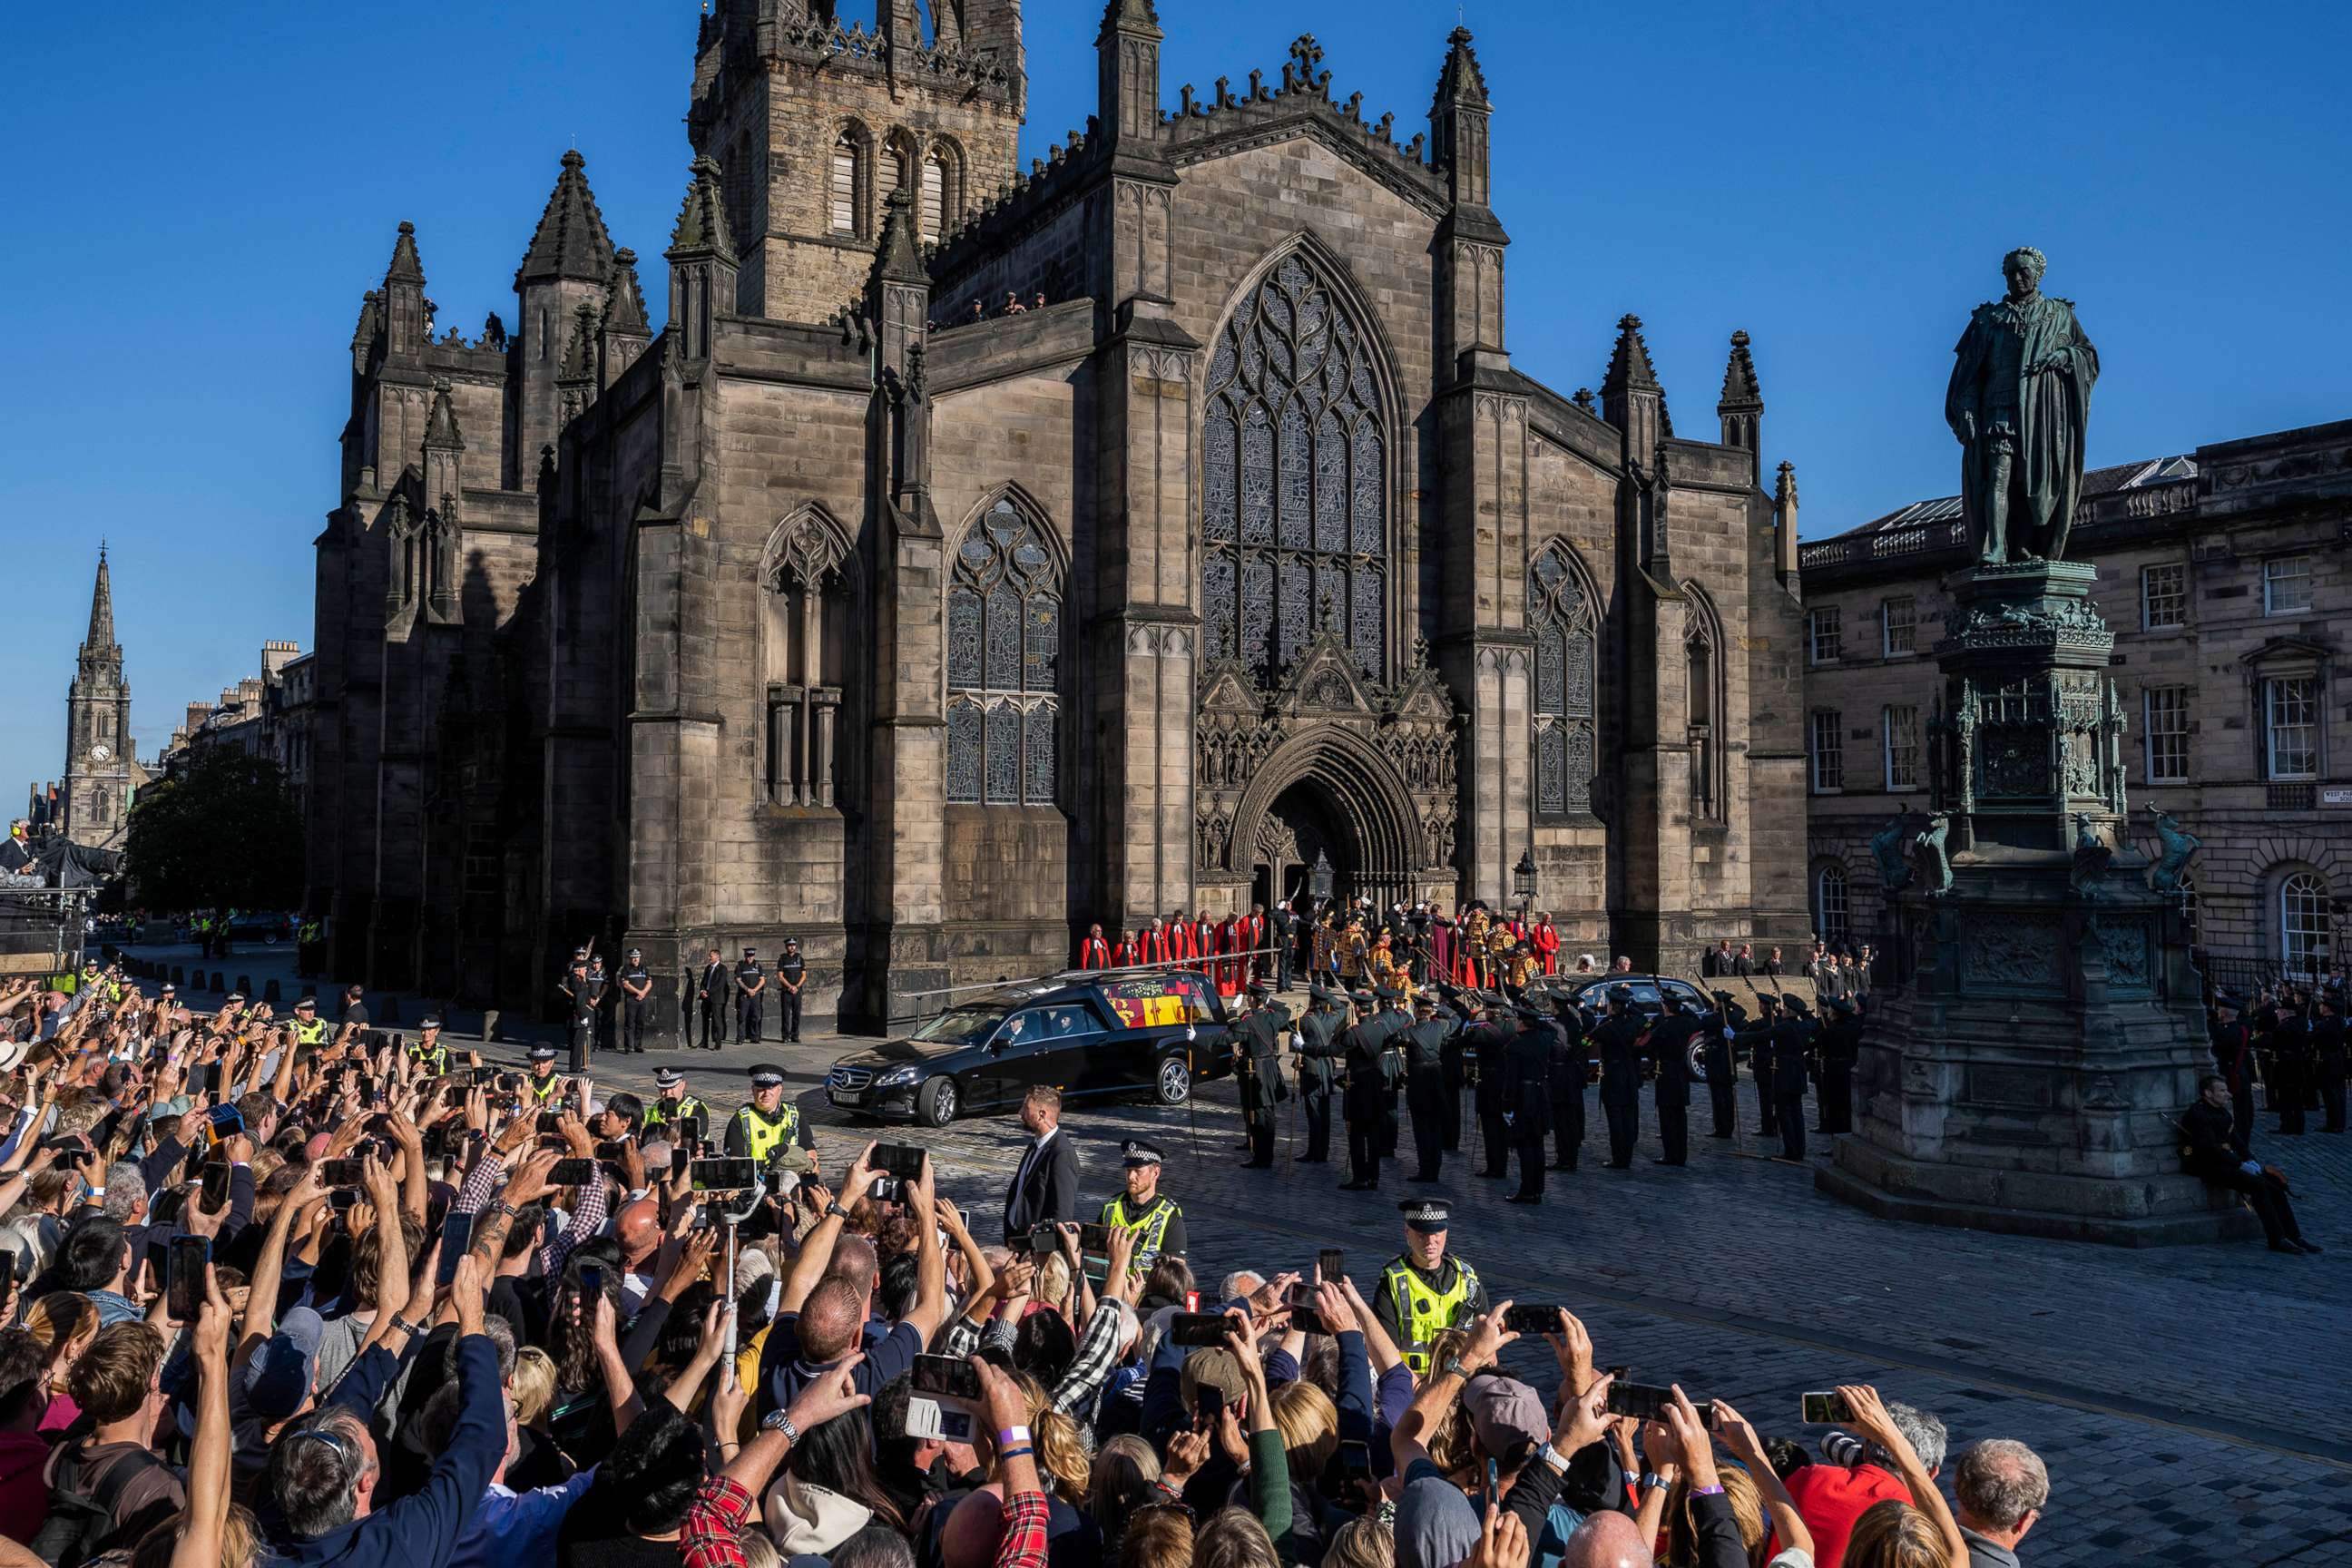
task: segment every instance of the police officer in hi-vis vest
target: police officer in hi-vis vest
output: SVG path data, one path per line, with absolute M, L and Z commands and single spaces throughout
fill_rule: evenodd
M 726 1156 L 752 1159 L 762 1170 L 789 1156 L 795 1144 L 802 1154 L 800 1168 L 814 1168 L 813 1133 L 796 1107 L 784 1099 L 785 1076 L 779 1067 L 762 1064 L 750 1069 L 753 1098 L 739 1108 L 728 1123 L 723 1150 Z
M 553 1046 L 541 1045 L 532 1047 L 529 1053 L 530 1070 L 523 1081 L 520 1097 L 523 1110 L 532 1113 L 562 1110 L 563 1100 L 571 1086 L 571 1080 L 556 1073 L 555 1065 L 558 1053 Z
M 1188 1249 L 1185 1223 L 1180 1205 L 1158 1190 L 1162 1163 L 1161 1150 L 1148 1142 L 1129 1140 L 1121 1144 L 1125 1191 L 1103 1205 L 1098 1223 L 1134 1231 L 1133 1267 L 1148 1271 L 1161 1255 L 1182 1258 Z
M 317 1016 L 318 1001 L 315 995 L 306 994 L 296 1001 L 293 1012 L 294 1042 L 299 1048 L 312 1049 L 322 1047 L 329 1042 L 331 1032 L 327 1024 Z
M 1439 1198 L 1416 1198 L 1400 1204 L 1405 1224 L 1406 1249 L 1385 1265 L 1373 1305 L 1374 1313 L 1417 1377 L 1429 1372 L 1431 1349 L 1439 1333 L 1486 1310 L 1487 1298 L 1472 1267 L 1445 1251 L 1451 1204 Z
M 690 1117 L 702 1117 L 708 1137 L 708 1113 L 702 1101 L 685 1091 L 686 1077 L 678 1068 L 665 1067 L 656 1068 L 654 1075 L 657 1096 L 644 1106 L 642 1122 L 646 1138 L 672 1136 L 679 1123 Z
M 441 1020 L 436 1015 L 427 1015 L 418 1022 L 418 1037 L 406 1047 L 406 1054 L 421 1072 L 428 1076 L 439 1076 L 451 1071 L 453 1058 L 450 1047 L 440 1038 Z

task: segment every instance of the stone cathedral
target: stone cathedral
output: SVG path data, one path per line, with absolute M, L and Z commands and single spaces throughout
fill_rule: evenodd
M 1513 366 L 1504 340 L 1507 231 L 1488 202 L 1492 105 L 1466 31 L 1450 37 L 1423 130 L 1338 97 L 1311 37 L 1246 85 L 1164 92 L 1152 0 L 1112 0 L 1100 22 L 1098 112 L 1040 159 L 1015 159 L 1026 93 L 1020 0 L 879 0 L 875 25 L 846 26 L 826 0 L 713 0 L 695 42 L 689 183 L 668 243 L 665 319 L 655 327 L 634 253 L 607 232 L 578 153 L 568 153 L 515 278 L 515 321 L 438 334 L 417 237 L 406 223 L 355 331 L 340 500 L 317 543 L 319 710 L 310 880 L 314 912 L 331 913 L 334 973 L 510 1005 L 541 999 L 572 946 L 642 947 L 667 1000 L 707 951 L 803 943 L 812 1016 L 869 1024 L 919 1010 L 926 991 L 1068 963 L 1076 932 L 1296 895 L 1320 854 L 1346 895 L 1511 904 L 1523 859 L 1568 945 L 1688 966 L 1714 938 L 1801 941 L 1804 810 L 1793 479 L 1762 488 L 1760 393 L 1745 333 L 1733 333 L 1714 440 L 1676 435 L 1635 318 L 1624 317 L 1599 391 L 1562 395 Z

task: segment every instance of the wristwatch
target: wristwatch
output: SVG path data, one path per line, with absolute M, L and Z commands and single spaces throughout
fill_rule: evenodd
M 781 1433 L 789 1442 L 797 1443 L 800 1434 L 786 1410 L 780 1409 L 771 1413 L 761 1421 L 761 1430 Z
M 828 1203 L 824 1217 L 839 1217 L 845 1221 L 849 1217 L 848 1211 L 836 1200 Z
M 1442 1369 L 1444 1373 L 1461 1378 L 1465 1382 L 1476 1374 L 1476 1371 L 1465 1363 L 1459 1354 L 1448 1357 Z

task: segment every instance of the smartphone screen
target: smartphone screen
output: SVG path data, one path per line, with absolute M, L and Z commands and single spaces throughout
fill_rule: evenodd
M 1225 1405 L 1224 1394 L 1222 1388 L 1204 1383 L 1197 1386 L 1195 1399 L 1195 1431 L 1214 1432 L 1220 1425 Z
M 1664 1410 L 1674 1403 L 1671 1388 L 1619 1381 L 1612 1383 L 1607 1394 L 1607 1410 L 1612 1415 L 1625 1415 L 1646 1421 L 1662 1419 Z
M 171 1239 L 167 1268 L 167 1313 L 182 1323 L 194 1323 L 205 1299 L 205 1271 L 211 1257 L 211 1238 L 198 1236 L 178 1236 Z
M 596 1143 L 593 1155 L 599 1162 L 620 1163 L 625 1157 L 625 1141 L 606 1141 Z
M 919 1146 L 877 1143 L 871 1161 L 872 1169 L 899 1180 L 913 1181 L 920 1177 L 925 1152 Z
M 1505 1313 L 1504 1329 L 1508 1331 L 1524 1334 L 1537 1334 L 1559 1331 L 1559 1306 L 1536 1303 L 1516 1303 Z
M 225 1162 L 212 1162 L 203 1166 L 200 1205 L 205 1213 L 218 1213 L 228 1203 L 232 1167 Z
M 469 1072 L 469 1084 L 474 1087 L 482 1087 L 493 1084 L 497 1078 L 496 1069 L 487 1067 L 473 1067 Z
M 243 1133 L 246 1130 L 241 1113 L 235 1105 L 213 1107 L 207 1113 L 206 1132 L 209 1145 L 216 1147 L 227 1138 Z
M 1344 1250 L 1337 1248 L 1327 1248 L 1319 1251 L 1318 1260 L 1318 1279 L 1323 1283 L 1337 1284 L 1345 1278 Z
M 1186 1312 L 1172 1318 L 1169 1331 L 1171 1342 L 1179 1346 L 1200 1347 L 1222 1345 L 1231 1324 L 1223 1314 L 1193 1312 Z
M 571 1187 L 583 1186 L 597 1179 L 599 1167 L 593 1159 L 565 1158 L 555 1162 L 548 1179 L 554 1185 Z
M 320 1166 L 321 1183 L 331 1188 L 351 1188 L 358 1186 L 363 1179 L 363 1162 L 356 1157 L 324 1160 Z
M 962 1358 L 921 1353 L 913 1361 L 911 1392 L 918 1395 L 950 1400 L 976 1405 L 983 1396 L 979 1372 Z
M 755 1162 L 747 1157 L 726 1157 L 722 1158 L 693 1160 L 689 1168 L 691 1189 L 698 1192 L 729 1192 L 748 1189 L 756 1182 Z
M 1801 1419 L 1805 1425 L 1832 1425 L 1853 1422 L 1853 1416 L 1850 1405 L 1842 1394 L 1832 1392 L 1807 1392 L 1801 1395 Z
M 604 1293 L 604 1270 L 601 1266 L 583 1264 L 580 1272 L 582 1294 L 584 1299 L 592 1299 Z
M 471 1247 L 473 1234 L 478 1215 L 452 1212 L 444 1221 L 441 1233 L 441 1247 L 436 1268 L 436 1285 L 446 1286 L 453 1282 L 458 1262 Z
M 536 1131 L 540 1135 L 559 1134 L 562 1131 L 562 1115 L 558 1112 L 542 1111 L 538 1114 L 535 1126 Z
M 1349 1479 L 1370 1477 L 1371 1472 L 1370 1444 L 1360 1440 L 1343 1440 L 1339 1447 L 1339 1458 L 1342 1476 Z
M 1110 1226 L 1105 1224 L 1087 1223 L 1079 1226 L 1079 1246 L 1082 1253 L 1107 1253 L 1109 1245 Z

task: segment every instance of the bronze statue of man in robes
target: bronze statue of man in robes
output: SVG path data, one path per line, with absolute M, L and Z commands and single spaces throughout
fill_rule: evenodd
M 2038 249 L 2022 247 L 2003 258 L 2008 297 L 1977 308 L 1956 350 L 1957 361 L 1948 390 L 1947 420 L 1963 448 L 1963 509 L 1978 559 L 1983 565 L 2060 559 L 2064 552 L 2082 485 L 2087 407 L 2099 367 L 2097 354 L 2075 319 L 2072 302 L 2038 291 L 2047 260 Z

